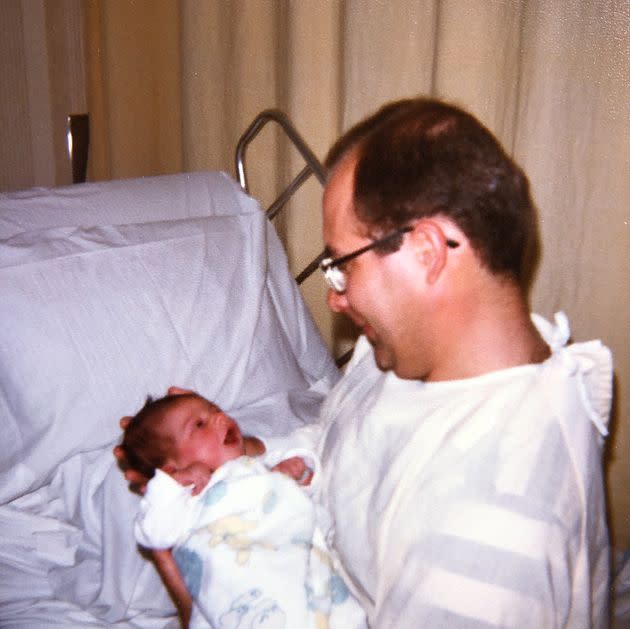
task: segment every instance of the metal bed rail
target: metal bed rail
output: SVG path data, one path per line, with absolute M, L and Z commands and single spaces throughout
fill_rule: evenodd
M 276 122 L 303 158 L 306 163 L 304 167 L 284 189 L 265 211 L 268 218 L 273 219 L 301 186 L 313 174 L 323 186 L 326 179 L 326 172 L 323 166 L 314 154 L 288 118 L 282 111 L 275 109 L 267 109 L 259 114 L 241 136 L 238 142 L 235 153 L 235 166 L 238 180 L 240 185 L 245 192 L 249 193 L 245 162 L 246 151 L 248 146 L 268 122 Z M 320 262 L 324 256 L 323 251 L 297 275 L 296 281 L 299 285 L 317 270 Z
M 268 218 L 273 219 L 301 186 L 311 175 L 315 175 L 319 182 L 324 186 L 326 179 L 326 170 L 314 154 L 288 118 L 283 112 L 277 109 L 267 109 L 258 114 L 239 139 L 235 153 L 235 168 L 240 187 L 249 194 L 246 171 L 245 158 L 247 147 L 269 121 L 277 123 L 301 155 L 306 163 L 304 167 L 284 189 L 265 211 Z M 323 251 L 298 274 L 295 279 L 298 285 L 302 283 L 318 269 L 320 261 L 326 256 Z M 337 366 L 342 367 L 350 358 L 352 354 L 352 349 L 336 359 Z

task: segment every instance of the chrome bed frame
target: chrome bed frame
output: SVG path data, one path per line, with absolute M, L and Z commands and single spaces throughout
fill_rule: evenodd
M 238 142 L 235 153 L 235 168 L 239 184 L 246 193 L 250 193 L 247 181 L 245 158 L 247 147 L 268 122 L 274 122 L 279 126 L 303 158 L 306 163 L 304 167 L 284 189 L 265 211 L 268 218 L 272 220 L 286 204 L 300 187 L 311 175 L 315 175 L 320 184 L 324 185 L 326 180 L 326 172 L 323 166 L 297 131 L 287 116 L 281 111 L 277 109 L 267 109 L 258 114 L 254 120 L 241 136 Z M 297 275 L 296 281 L 299 285 L 317 270 L 324 255 L 323 251 Z
M 278 125 L 304 159 L 305 165 L 302 169 L 269 206 L 264 212 L 271 221 L 286 204 L 300 187 L 311 175 L 315 176 L 323 187 L 328 173 L 286 115 L 278 109 L 267 109 L 258 114 L 239 139 L 235 152 L 235 169 L 238 181 L 241 187 L 246 193 L 250 193 L 247 181 L 245 158 L 247 147 L 268 122 L 274 122 Z M 322 251 L 319 255 L 306 266 L 295 278 L 297 285 L 301 284 L 319 268 L 319 264 L 326 254 Z M 341 367 L 346 364 L 353 354 L 351 349 L 336 359 L 337 366 Z
M 304 159 L 305 165 L 302 169 L 269 206 L 264 212 L 271 221 L 286 204 L 300 187 L 311 175 L 315 176 L 323 187 L 328 173 L 286 115 L 278 109 L 267 109 L 258 114 L 239 139 L 235 152 L 235 169 L 238 181 L 241 187 L 246 193 L 250 193 L 247 181 L 245 158 L 246 151 L 248 146 L 260 132 L 267 123 L 274 122 L 278 125 Z M 301 284 L 317 270 L 321 261 L 326 256 L 323 251 L 294 278 L 299 286 Z M 335 360 L 337 367 L 341 368 L 348 362 L 354 349 L 350 349 Z

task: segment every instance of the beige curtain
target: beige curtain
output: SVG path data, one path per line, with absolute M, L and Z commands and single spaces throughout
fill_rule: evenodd
M 90 179 L 111 179 L 171 173 L 182 170 L 181 65 L 179 7 L 176 1 L 88 0 L 84 5 L 86 17 L 88 73 L 88 99 L 91 127 L 89 169 Z
M 66 133 L 68 115 L 86 112 L 85 59 L 82 0 L 2 0 L 0 4 L 0 192 L 38 186 L 71 184 L 72 180 Z
M 627 0 L 184 0 L 91 0 L 88 7 L 90 111 L 95 113 L 93 175 L 96 179 L 208 168 L 232 171 L 233 146 L 256 112 L 269 107 L 284 108 L 319 157 L 342 130 L 387 100 L 417 94 L 433 94 L 459 103 L 472 110 L 497 134 L 529 174 L 540 212 L 543 252 L 532 295 L 532 307 L 548 317 L 562 307 L 572 320 L 574 340 L 601 337 L 615 352 L 618 400 L 608 463 L 613 531 L 618 548 L 630 546 L 630 352 L 630 236 L 629 47 L 630 6 Z M 320 249 L 320 189 L 314 182 L 308 184 L 278 227 L 286 237 L 292 264 L 297 265 Z M 272 130 L 248 154 L 254 195 L 269 201 L 282 180 L 299 169 L 299 160 Z M 322 282 L 312 278 L 303 289 L 328 342 L 336 344 L 339 330 L 326 312 Z

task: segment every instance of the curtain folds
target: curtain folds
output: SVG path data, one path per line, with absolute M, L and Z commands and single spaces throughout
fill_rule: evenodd
M 417 94 L 437 95 L 469 108 L 495 132 L 528 173 L 541 218 L 542 260 L 533 285 L 532 308 L 547 316 L 562 308 L 569 314 L 575 340 L 599 337 L 615 351 L 618 405 L 610 456 L 611 517 L 618 547 L 630 546 L 630 393 L 630 254 L 630 231 L 629 52 L 630 6 L 626 0 L 319 0 L 310 3 L 295 0 L 91 0 L 87 6 L 89 109 L 95 113 L 92 178 L 124 177 L 209 168 L 233 171 L 233 150 L 239 136 L 259 111 L 273 106 L 285 110 L 320 158 L 341 131 L 386 101 Z M 252 193 L 268 203 L 284 181 L 301 168 L 298 158 L 273 130 L 264 132 L 248 154 Z M 320 249 L 320 186 L 310 181 L 278 226 L 287 241 L 292 264 L 298 266 Z M 323 284 L 314 278 L 303 288 L 307 299 L 330 344 L 339 344 L 341 332 L 325 308 Z
M 181 45 L 180 6 L 172 0 L 140 0 L 136 3 L 125 0 L 89 0 L 85 5 L 85 13 L 88 68 L 88 104 L 91 116 L 91 138 L 89 178 L 94 180 L 164 174 L 181 171 L 183 167 Z
M 68 155 L 67 120 L 69 114 L 81 114 L 86 112 L 85 57 L 82 0 L 57 0 L 53 3 L 42 0 L 5 0 L 0 7 L 0 192 L 39 186 L 68 184 L 72 182 L 72 173 Z

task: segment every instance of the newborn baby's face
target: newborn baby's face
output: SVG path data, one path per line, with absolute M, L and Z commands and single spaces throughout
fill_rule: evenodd
M 176 405 L 170 410 L 167 418 L 168 430 L 175 443 L 175 455 L 170 463 L 178 469 L 182 469 L 194 463 L 201 463 L 213 471 L 229 460 L 235 459 L 245 454 L 244 441 L 238 424 L 218 407 L 207 400 L 195 394 L 178 395 Z

